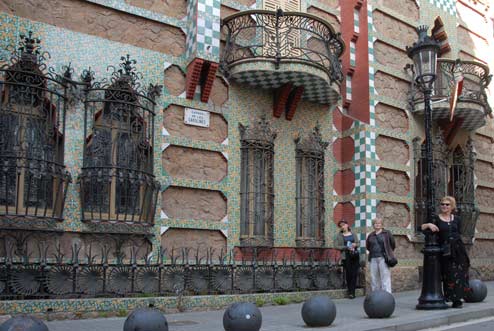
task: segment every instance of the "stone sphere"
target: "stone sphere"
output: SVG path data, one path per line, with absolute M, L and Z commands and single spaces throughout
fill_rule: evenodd
M 157 309 L 145 308 L 138 308 L 133 311 L 127 318 L 124 324 L 123 331 L 168 331 L 168 324 L 166 319 L 163 313 Z
M 465 301 L 473 303 L 477 302 L 481 302 L 486 298 L 488 290 L 487 289 L 486 285 L 481 280 L 477 279 L 473 279 L 469 281 L 469 283 L 470 291 L 466 292 L 465 295 Z
M 24 331 L 49 331 L 48 327 L 40 320 L 32 316 L 22 314 L 9 319 L 0 326 L 0 331 L 17 331 L 19 330 Z
M 262 323 L 262 315 L 260 311 L 257 306 L 251 303 L 234 303 L 227 308 L 223 316 L 223 326 L 225 331 L 259 331 L 261 327 Z
M 336 306 L 330 298 L 326 296 L 315 296 L 306 301 L 303 305 L 301 311 L 302 317 L 307 326 L 311 327 L 315 327 L 328 326 L 335 320 L 336 316 Z
M 378 290 L 372 292 L 367 295 L 364 301 L 364 310 L 369 318 L 386 318 L 390 317 L 393 313 L 395 308 L 395 300 L 392 294 L 386 291 L 382 290 Z

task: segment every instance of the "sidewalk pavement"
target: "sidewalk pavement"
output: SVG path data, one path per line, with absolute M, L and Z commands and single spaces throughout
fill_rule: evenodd
M 355 331 L 375 331 L 380 330 L 399 331 L 407 331 L 418 330 L 487 317 L 494 316 L 494 282 L 486 282 L 488 289 L 488 296 L 482 303 L 465 303 L 463 309 L 452 309 L 429 311 L 421 311 L 414 309 L 421 291 L 412 291 L 395 293 L 396 307 L 392 317 L 385 319 L 371 319 L 367 317 L 363 309 L 364 298 L 334 300 L 337 310 L 337 317 L 330 327 L 315 328 L 314 330 Z M 261 331 L 306 331 L 311 329 L 305 326 L 300 314 L 302 304 L 290 304 L 292 305 L 261 307 L 263 322 Z M 222 320 L 224 310 L 219 311 L 199 312 L 172 314 L 166 315 L 170 331 L 223 331 Z M 50 331 L 122 331 L 125 318 L 109 318 L 105 319 L 62 321 L 47 322 Z

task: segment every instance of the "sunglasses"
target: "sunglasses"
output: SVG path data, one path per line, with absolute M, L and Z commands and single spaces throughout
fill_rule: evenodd
M 441 206 L 450 206 L 450 204 L 448 203 L 441 203 Z

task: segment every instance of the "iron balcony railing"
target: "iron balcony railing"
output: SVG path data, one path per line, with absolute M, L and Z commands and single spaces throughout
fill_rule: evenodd
M 461 94 L 458 97 L 458 103 L 466 102 L 479 104 L 483 107 L 486 115 L 490 114 L 492 111 L 487 98 L 486 89 L 490 82 L 492 75 L 490 75 L 488 66 L 476 61 L 465 61 L 445 59 L 437 59 L 437 77 L 434 83 L 432 98 L 435 100 L 445 99 L 450 97 L 453 85 L 461 74 L 463 77 L 463 86 Z M 414 105 L 423 103 L 423 95 L 414 84 L 412 87 L 412 110 Z
M 43 229 L 51 221 L 61 221 L 63 217 L 63 209 L 68 185 L 71 180 L 70 174 L 64 167 L 64 156 L 65 118 L 67 104 L 67 87 L 61 76 L 54 73 L 53 68 L 48 68 L 45 62 L 49 54 L 40 52 L 40 40 L 32 37 L 31 31 L 27 36 L 21 35 L 20 47 L 12 53 L 11 59 L 0 68 L 0 221 L 2 228 L 21 227 L 34 229 L 41 225 Z
M 147 89 L 142 89 L 139 80 L 142 75 L 134 69 L 135 60 L 130 60 L 129 55 L 121 58 L 120 70 L 110 65 L 109 69 L 113 71 L 109 80 L 92 81 L 93 74 L 87 70 L 86 75 L 88 84 L 85 90 L 84 135 L 84 152 L 83 165 L 79 178 L 82 212 L 82 221 L 100 223 L 120 223 L 149 226 L 153 225 L 157 199 L 160 186 L 153 174 L 153 164 L 155 99 L 159 94 L 161 86 L 150 85 Z
M 273 61 L 276 65 L 276 69 L 282 62 L 299 62 L 318 67 L 326 72 L 331 82 L 340 82 L 343 76 L 339 58 L 344 50 L 344 42 L 329 23 L 313 15 L 297 12 L 291 12 L 259 10 L 247 10 L 229 16 L 222 21 L 222 31 L 226 38 L 226 44 L 222 56 L 222 70 L 228 73 L 230 67 L 236 64 L 256 60 L 266 60 Z

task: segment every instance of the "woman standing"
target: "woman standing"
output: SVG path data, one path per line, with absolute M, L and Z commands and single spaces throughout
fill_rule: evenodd
M 372 221 L 374 230 L 367 238 L 366 243 L 366 247 L 369 252 L 370 269 L 371 277 L 371 287 L 372 291 L 379 290 L 384 290 L 392 294 L 391 281 L 391 276 L 390 269 L 386 263 L 386 258 L 396 260 L 394 256 L 395 242 L 394 238 L 391 232 L 383 228 L 383 222 L 382 218 L 378 217 Z
M 336 240 L 336 248 L 340 250 L 342 262 L 345 272 L 347 288 L 348 288 L 348 297 L 351 299 L 355 298 L 355 294 L 359 265 L 358 241 L 357 236 L 352 233 L 351 229 L 346 220 L 342 220 L 337 224 L 341 231 L 338 234 Z
M 440 213 L 434 219 L 432 223 L 424 223 L 421 227 L 422 231 L 429 230 L 438 234 L 438 243 L 443 247 L 443 252 L 440 261 L 444 295 L 447 301 L 452 301 L 452 308 L 462 308 L 462 301 L 465 289 L 468 288 L 468 271 L 470 266 L 470 262 L 464 245 L 461 239 L 461 220 L 459 216 L 452 214 L 456 207 L 456 202 L 454 197 L 446 196 L 441 200 L 440 209 Z

